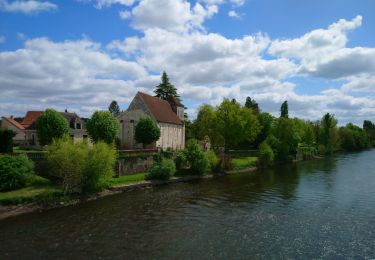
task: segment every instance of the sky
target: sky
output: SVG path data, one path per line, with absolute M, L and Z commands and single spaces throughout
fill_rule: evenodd
M 217 105 L 225 98 L 234 98 L 243 104 L 248 95 L 258 102 L 262 110 L 278 117 L 280 105 L 284 100 L 288 100 L 290 116 L 318 121 L 326 112 L 334 113 L 341 125 L 351 122 L 361 126 L 364 119 L 375 121 L 375 0 L 277 0 L 91 0 L 0 0 L 0 116 L 23 116 L 27 110 L 41 110 L 52 108 L 77 112 L 81 117 L 89 117 L 94 111 L 106 109 L 112 100 L 116 100 L 124 111 L 138 90 L 151 94 L 154 88 L 160 81 L 161 72 L 166 71 L 182 98 L 190 118 L 194 119 L 201 104 Z

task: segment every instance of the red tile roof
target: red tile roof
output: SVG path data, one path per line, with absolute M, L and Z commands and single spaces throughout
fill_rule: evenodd
M 17 128 L 21 130 L 24 130 L 25 129 L 24 126 L 23 126 L 12 118 L 4 117 L 2 117 L 2 118 Z
M 168 123 L 182 125 L 183 121 L 174 113 L 169 103 L 168 102 L 157 97 L 154 97 L 150 95 L 140 92 L 138 92 L 138 93 L 152 114 L 158 122 Z
M 33 124 L 43 113 L 43 111 L 28 111 L 25 116 L 22 122 L 21 121 L 21 125 L 27 128 Z

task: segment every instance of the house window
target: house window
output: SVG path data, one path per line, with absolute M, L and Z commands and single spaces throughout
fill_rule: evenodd
M 130 120 L 130 123 L 134 123 L 134 120 Z
M 76 125 L 76 129 L 81 129 L 81 123 L 77 123 Z

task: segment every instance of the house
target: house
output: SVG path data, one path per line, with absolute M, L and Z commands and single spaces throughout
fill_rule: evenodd
M 167 101 L 141 92 L 138 92 L 128 107 L 127 111 L 121 113 L 118 117 L 120 124 L 119 137 L 121 149 L 135 149 L 142 148 L 142 144 L 136 143 L 134 138 L 135 128 L 140 118 L 148 116 L 149 117 L 156 122 L 160 129 L 161 134 L 159 140 L 158 140 L 146 148 L 157 148 L 179 150 L 184 149 L 185 145 L 184 107 L 175 97 Z
M 23 120 L 20 124 L 11 117 L 2 117 L 3 120 L 2 127 L 10 129 L 16 132 L 17 134 L 14 138 L 15 143 L 32 146 L 39 145 L 36 129 L 36 122 L 39 117 L 43 114 L 43 111 L 28 111 L 23 119 Z M 75 113 L 70 113 L 66 110 L 65 112 L 59 112 L 67 121 L 70 127 L 70 135 L 75 141 L 79 141 L 88 138 L 87 132 L 85 126 L 85 121 L 81 118 Z
M 12 117 L 2 117 L 2 128 L 12 130 L 16 133 L 16 135 L 13 139 L 14 143 L 17 144 L 23 144 L 25 140 L 25 128 L 11 116 Z

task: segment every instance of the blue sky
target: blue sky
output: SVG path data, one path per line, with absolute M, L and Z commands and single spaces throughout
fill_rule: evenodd
M 313 120 L 319 119 L 325 112 L 335 113 L 342 125 L 350 121 L 360 125 L 365 118 L 375 121 L 375 38 L 372 33 L 375 26 L 375 1 L 318 0 L 314 1 L 290 0 L 202 0 L 198 1 L 172 0 L 78 0 L 54 1 L 0 0 L 0 100 L 0 115 L 22 115 L 28 110 L 40 110 L 51 107 L 61 110 L 67 108 L 87 117 L 95 110 L 106 109 L 111 100 L 116 99 L 125 110 L 137 90 L 152 93 L 153 87 L 159 82 L 161 72 L 165 69 L 181 94 L 192 119 L 201 103 L 218 104 L 224 97 L 235 98 L 242 103 L 248 95 L 255 98 L 263 110 L 277 115 L 281 103 L 287 99 L 291 115 Z

